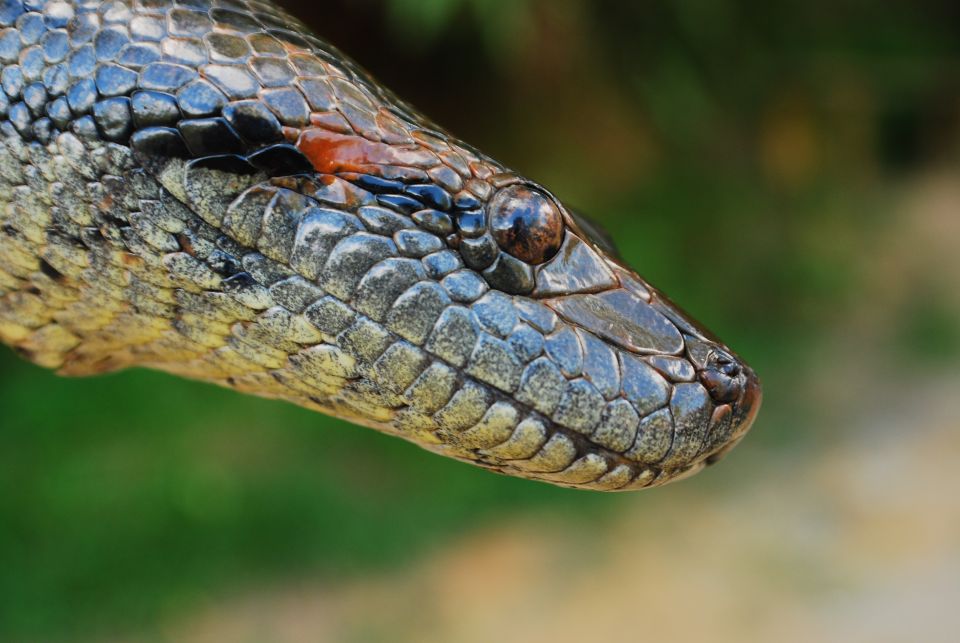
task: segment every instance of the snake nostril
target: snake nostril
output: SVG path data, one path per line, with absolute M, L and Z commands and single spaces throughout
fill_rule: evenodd
M 727 362 L 719 364 L 719 368 L 721 372 L 730 377 L 736 377 L 741 373 L 741 369 L 740 365 L 734 362 Z
M 735 401 L 741 396 L 745 384 L 743 374 L 743 369 L 741 365 L 732 355 L 720 349 L 715 349 L 709 354 L 703 368 L 699 374 L 699 378 L 714 400 L 719 403 L 727 403 Z
M 716 403 L 727 403 L 732 402 L 739 398 L 742 391 L 742 382 L 740 377 L 728 375 L 720 369 L 709 368 L 700 372 L 699 379 Z

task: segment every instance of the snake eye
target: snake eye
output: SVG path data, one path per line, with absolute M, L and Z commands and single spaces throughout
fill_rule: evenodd
M 502 250 L 520 260 L 533 265 L 540 264 L 551 258 L 558 252 L 564 237 L 564 223 L 559 207 L 552 199 L 540 191 L 525 185 L 512 185 L 501 190 L 491 199 L 488 208 L 490 228 L 495 239 Z

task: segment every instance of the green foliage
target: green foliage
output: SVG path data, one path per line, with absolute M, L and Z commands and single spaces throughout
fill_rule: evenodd
M 481 41 L 478 45 L 494 58 L 505 62 L 523 44 L 525 27 L 530 22 L 533 0 L 387 0 L 386 9 L 391 24 L 395 26 L 408 45 L 418 48 L 427 48 L 456 24 L 458 17 L 470 20 L 479 30 Z
M 900 324 L 898 336 L 901 352 L 912 359 L 929 365 L 950 366 L 960 361 L 960 310 L 949 304 L 952 300 L 948 295 L 926 292 L 921 290 L 916 299 L 898 320 Z

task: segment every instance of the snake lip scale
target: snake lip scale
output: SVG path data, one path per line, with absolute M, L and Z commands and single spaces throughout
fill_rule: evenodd
M 746 434 L 760 406 L 760 382 L 745 362 L 620 260 L 607 234 L 548 191 L 451 135 L 402 102 L 341 53 L 275 5 L 259 0 L 0 0 L 0 339 L 29 360 L 67 375 L 87 375 L 140 365 L 294 403 L 408 439 L 428 449 L 505 474 L 579 488 L 614 491 L 646 488 L 684 477 L 719 459 Z

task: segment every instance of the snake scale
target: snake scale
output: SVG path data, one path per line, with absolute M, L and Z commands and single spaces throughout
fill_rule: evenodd
M 256 0 L 0 0 L 0 340 L 34 363 L 76 376 L 143 366 L 287 401 L 408 439 L 428 449 L 502 473 L 572 487 L 602 490 L 642 489 L 693 473 L 719 458 L 746 433 L 760 404 L 757 376 L 738 357 L 622 262 L 605 234 L 546 190 L 445 132 L 386 90 L 344 55 L 273 4 Z

